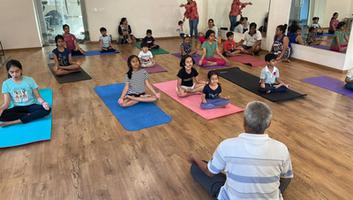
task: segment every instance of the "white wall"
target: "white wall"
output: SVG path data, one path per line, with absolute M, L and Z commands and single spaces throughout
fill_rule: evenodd
M 179 4 L 188 2 L 185 0 L 131 0 L 127 1 L 123 0 L 105 0 L 104 2 L 95 0 L 85 0 L 88 19 L 88 25 L 91 41 L 97 41 L 100 35 L 99 28 L 103 26 L 108 29 L 109 34 L 112 34 L 113 38 L 117 38 L 117 27 L 122 17 L 127 17 L 127 18 L 135 36 L 140 37 L 145 36 L 146 29 L 152 29 L 154 37 L 164 37 L 177 36 L 176 28 L 177 26 L 177 22 L 183 18 L 184 8 L 179 8 Z M 207 0 L 196 0 L 198 7 L 198 11 L 200 19 L 199 26 L 200 28 L 205 26 L 204 22 L 206 18 L 204 9 L 207 9 Z M 185 30 L 188 30 L 188 22 L 187 19 L 184 25 Z
M 5 49 L 27 48 L 38 47 L 42 46 L 36 19 L 34 6 L 32 1 L 28 0 L 1 0 L 0 7 L 0 27 L 2 27 L 0 33 L 0 39 Z
M 347 17 L 352 17 L 353 11 L 353 9 L 351 9 L 352 0 L 327 0 L 326 2 L 326 6 L 325 15 L 322 20 L 320 18 L 321 24 L 324 27 L 329 27 L 329 23 L 333 13 L 336 12 L 340 13 L 339 14 L 339 18 L 338 18 L 340 21 Z

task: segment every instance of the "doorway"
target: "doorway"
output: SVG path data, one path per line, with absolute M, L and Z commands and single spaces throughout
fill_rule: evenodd
M 46 46 L 55 44 L 54 37 L 59 34 L 63 34 L 63 30 L 62 26 L 67 23 L 70 27 L 70 32 L 75 35 L 79 42 L 81 42 L 89 39 L 87 28 L 87 20 L 85 9 L 85 5 L 83 0 L 35 0 L 35 4 L 37 11 L 43 46 Z

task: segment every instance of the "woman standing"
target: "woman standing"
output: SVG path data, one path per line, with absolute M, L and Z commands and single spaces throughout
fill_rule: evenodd
M 196 39 L 198 35 L 198 28 L 197 28 L 199 20 L 199 17 L 197 9 L 197 5 L 195 1 L 193 0 L 187 0 L 187 3 L 185 4 L 181 4 L 180 7 L 185 7 L 186 10 L 184 14 L 184 18 L 185 18 L 189 19 L 190 35 L 192 38 L 194 35 Z
M 237 16 L 242 14 L 241 10 L 245 8 L 248 5 L 252 5 L 252 3 L 251 2 L 245 3 L 240 2 L 240 0 L 233 0 L 233 2 L 231 6 L 231 9 L 229 14 L 230 24 L 230 31 L 234 31 L 235 26 L 236 28 L 237 20 Z

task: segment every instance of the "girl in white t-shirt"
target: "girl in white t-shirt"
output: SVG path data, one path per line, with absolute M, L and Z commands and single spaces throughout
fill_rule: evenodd
M 155 64 L 153 57 L 153 55 L 150 50 L 149 52 L 148 45 L 146 43 L 142 43 L 142 49 L 138 55 L 139 58 L 141 63 L 141 67 L 145 68 L 149 67 L 153 67 Z

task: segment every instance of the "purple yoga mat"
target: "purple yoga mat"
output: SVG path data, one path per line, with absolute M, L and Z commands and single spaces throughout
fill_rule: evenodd
M 317 77 L 307 78 L 303 80 L 305 82 L 322 88 L 327 89 L 336 93 L 340 94 L 353 98 L 353 91 L 344 88 L 345 83 L 339 80 L 326 76 L 321 76 Z
M 147 67 L 142 69 L 144 69 L 150 74 L 163 72 L 167 72 L 168 70 L 158 64 L 156 64 L 152 67 Z M 124 62 L 125 61 L 129 60 L 127 58 L 123 58 Z
M 166 72 L 168 71 L 163 67 L 158 64 L 156 64 L 152 67 L 148 67 L 144 68 L 149 74 L 155 73 Z
M 199 54 L 195 54 L 191 56 L 194 58 L 195 62 L 199 67 L 207 69 L 217 69 L 229 67 L 227 65 L 223 66 L 199 66 L 198 63 L 200 61 L 201 57 Z M 170 54 L 173 55 L 179 58 L 181 58 L 181 54 L 179 53 L 174 53 Z

